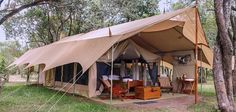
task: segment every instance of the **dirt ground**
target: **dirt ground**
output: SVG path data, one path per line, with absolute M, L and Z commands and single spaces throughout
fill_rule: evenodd
M 26 82 L 26 78 L 21 76 L 22 75 L 9 75 L 9 82 L 12 83 L 22 83 Z M 35 76 L 30 76 L 30 82 L 35 82 L 37 77 L 38 76 L 33 75 Z
M 26 82 L 26 78 L 22 78 L 21 75 L 10 75 L 9 78 L 9 82 L 15 82 L 13 83 L 18 82 Z
M 137 104 L 133 103 L 127 104 L 121 104 L 113 105 L 119 108 L 124 108 L 135 111 L 154 111 L 158 109 L 165 111 L 178 112 L 188 112 L 187 108 L 189 108 L 187 107 L 194 104 L 194 96 L 190 96 L 191 95 L 187 96 L 179 97 L 175 98 L 159 100 L 153 103 L 145 104 Z

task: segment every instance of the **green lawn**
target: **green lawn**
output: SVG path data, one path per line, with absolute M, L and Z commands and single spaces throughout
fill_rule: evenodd
M 49 99 L 57 92 L 46 88 L 38 86 L 26 86 L 22 84 L 6 84 L 1 95 L 0 96 L 0 112 L 34 112 L 39 109 L 40 105 L 41 106 L 43 107 L 38 111 L 41 112 L 48 112 L 49 110 L 57 100 L 61 97 L 63 93 L 59 93 L 51 100 L 46 104 L 45 103 Z M 55 106 L 51 111 L 54 112 L 112 112 L 123 112 L 130 111 L 132 110 L 122 109 L 118 109 L 107 105 L 101 104 L 96 103 L 87 99 L 88 98 L 69 96 L 71 95 L 65 95 Z M 203 84 L 202 95 L 201 94 L 201 87 L 199 84 L 199 93 L 202 97 L 202 101 L 195 105 L 189 106 L 188 111 L 193 112 L 213 112 L 217 111 L 216 109 L 217 105 L 216 101 L 215 92 L 213 84 L 213 81 L 208 81 L 208 83 L 207 84 Z M 167 111 L 169 109 L 159 109 L 155 111 L 159 111 L 163 110 Z
M 190 106 L 189 109 L 189 111 L 196 112 L 216 112 L 217 110 L 217 104 L 215 90 L 214 85 L 212 80 L 208 80 L 208 82 L 207 83 L 202 85 L 202 90 L 201 88 L 201 84 L 198 85 L 198 90 L 199 94 L 202 98 L 202 99 L 198 104 Z
M 9 85 L 5 87 L 1 95 L 0 100 L 0 112 L 35 112 L 42 105 L 52 96 L 57 92 L 42 87 L 32 86 L 14 85 L 13 87 L 12 83 L 9 87 Z M 99 104 L 94 103 L 85 98 L 69 96 L 67 95 L 62 98 L 52 110 L 54 112 L 110 112 L 108 111 L 118 112 L 122 111 L 115 108 L 111 108 L 110 106 Z M 39 110 L 39 112 L 47 112 L 56 101 L 60 98 L 63 93 L 58 93 L 55 97 Z

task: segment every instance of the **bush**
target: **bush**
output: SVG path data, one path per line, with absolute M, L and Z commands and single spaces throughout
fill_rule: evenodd
M 0 74 L 5 74 L 7 72 L 6 67 L 6 62 L 4 58 L 0 58 Z

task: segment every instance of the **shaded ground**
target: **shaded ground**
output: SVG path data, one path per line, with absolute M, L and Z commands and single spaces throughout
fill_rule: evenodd
M 120 104 L 124 104 L 137 103 L 135 102 L 139 103 L 152 102 L 156 102 L 160 100 L 169 99 L 180 97 L 185 97 L 190 95 L 185 94 L 181 94 L 177 93 L 174 94 L 170 93 L 162 93 L 162 96 L 160 98 L 156 99 L 143 100 L 141 99 L 124 99 L 124 101 L 119 100 L 121 99 L 116 98 L 111 101 L 113 102 L 110 102 L 109 95 L 110 94 L 105 94 L 101 96 L 94 98 L 92 98 L 92 100 L 106 104 L 111 105 L 109 104 L 115 105 Z M 130 95 L 132 96 L 136 94 L 134 93 L 129 93 L 128 97 Z M 102 96 L 105 97 L 107 97 L 107 99 L 102 98 Z
M 18 82 L 18 83 L 21 82 L 26 82 L 26 78 L 22 78 L 21 75 L 9 75 L 9 82 L 15 83 Z
M 130 109 L 128 110 L 139 111 L 141 110 L 146 111 L 152 111 L 158 109 L 164 111 L 181 112 L 185 112 L 189 111 L 187 110 L 189 106 L 194 104 L 194 96 L 181 96 L 183 97 L 178 97 L 174 98 L 164 99 L 155 101 L 148 104 L 141 104 L 133 103 L 125 104 L 121 104 L 115 105 L 116 107 L 125 108 Z
M 25 76 L 17 75 L 9 75 L 9 82 L 12 83 L 26 83 L 26 76 L 24 75 Z M 32 83 L 37 82 L 37 80 L 38 76 L 36 75 L 30 75 L 30 82 Z

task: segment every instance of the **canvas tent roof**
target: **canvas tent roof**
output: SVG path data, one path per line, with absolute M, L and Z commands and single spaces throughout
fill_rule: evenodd
M 76 62 L 80 63 L 83 68 L 83 71 L 85 71 L 115 44 L 127 39 L 131 39 L 140 46 L 142 46 L 146 49 L 150 49 L 151 53 L 157 53 L 162 52 L 162 53 L 181 50 L 189 50 L 194 49 L 195 36 L 195 21 L 194 14 L 195 8 L 191 7 L 186 8 L 164 14 L 159 15 L 146 18 L 121 24 L 92 31 L 84 34 L 80 34 L 68 37 L 67 38 L 49 45 L 29 50 L 23 55 L 10 65 L 18 65 L 28 64 L 27 68 L 28 67 L 40 64 L 45 64 L 44 70 L 46 70 L 62 65 L 69 63 Z M 206 60 L 202 60 L 211 65 L 212 63 L 212 53 L 206 41 L 206 39 L 198 17 L 198 27 L 199 44 L 206 46 L 202 48 L 202 50 Z M 142 42 L 140 42 L 140 38 Z
M 119 56 L 122 59 L 127 59 L 129 60 L 141 58 L 141 57 L 148 62 L 154 62 L 155 60 L 160 59 L 160 56 L 149 51 L 138 45 L 132 40 L 128 39 L 127 41 L 123 41 L 120 43 L 115 45 L 113 56 L 113 60 L 116 60 Z M 109 49 L 104 55 L 97 60 L 97 61 L 102 62 L 111 62 L 112 49 Z

